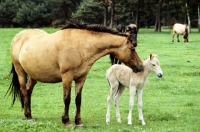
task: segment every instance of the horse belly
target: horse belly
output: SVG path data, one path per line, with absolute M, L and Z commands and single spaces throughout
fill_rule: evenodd
M 182 35 L 185 33 L 185 26 L 178 24 L 177 26 L 177 24 L 174 26 L 174 30 L 177 34 Z

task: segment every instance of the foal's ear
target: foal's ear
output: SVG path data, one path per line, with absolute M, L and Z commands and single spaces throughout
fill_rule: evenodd
M 153 56 L 154 55 L 150 54 L 150 60 L 152 60 Z

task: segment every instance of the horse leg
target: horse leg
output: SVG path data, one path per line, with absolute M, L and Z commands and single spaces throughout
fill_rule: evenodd
M 119 99 L 125 88 L 123 85 L 119 85 L 119 87 L 117 91 L 117 92 L 114 97 L 116 110 L 116 114 L 117 122 L 120 123 L 121 123 L 121 119 L 119 107 Z
M 173 30 L 172 37 L 172 42 L 174 42 L 174 38 L 175 32 Z
M 114 64 L 117 64 L 118 62 L 118 60 L 115 56 L 114 60 Z
M 110 92 L 107 98 L 107 106 L 108 104 L 107 108 L 106 119 L 106 123 L 109 123 L 110 121 L 110 114 L 112 102 L 112 99 L 115 92 L 118 87 L 119 83 L 114 84 L 114 83 L 109 82 L 110 84 Z
M 143 89 L 141 89 L 137 90 L 138 106 L 139 118 L 140 122 L 141 120 L 142 125 L 146 125 L 145 121 L 144 120 L 142 109 L 143 104 L 142 99 L 142 97 Z
M 111 65 L 115 64 L 115 56 L 111 54 L 110 55 Z
M 33 79 L 30 77 L 26 85 L 27 95 L 27 104 L 25 101 L 25 115 L 29 116 L 30 115 L 31 117 L 31 98 L 32 92 L 34 87 L 37 82 L 37 81 Z
M 70 73 L 68 74 L 63 74 L 62 76 L 63 92 L 64 109 L 64 112 L 62 116 L 62 120 L 63 124 L 65 124 L 67 126 L 72 126 L 72 125 L 69 118 L 69 107 L 71 99 L 71 86 L 73 78 Z
M 75 81 L 75 99 L 76 109 L 75 122 L 76 126 L 80 127 L 84 126 L 83 125 L 81 121 L 81 104 L 82 94 L 82 90 L 84 83 L 86 79 L 86 77 L 84 77 Z
M 25 72 L 19 63 L 15 63 L 14 68 L 18 77 L 18 79 L 20 87 L 19 95 L 21 99 L 20 101 L 21 101 L 22 108 L 24 108 L 24 113 L 25 117 L 29 120 L 32 119 L 31 111 L 30 108 L 30 104 L 29 95 L 30 95 L 27 90 L 26 86 L 27 80 L 27 76 Z
M 179 34 L 177 34 L 177 42 L 180 42 L 179 38 Z
M 134 87 L 130 87 L 130 95 L 129 108 L 128 121 L 128 125 L 132 125 L 132 111 L 134 104 L 134 97 L 136 92 L 136 88 Z

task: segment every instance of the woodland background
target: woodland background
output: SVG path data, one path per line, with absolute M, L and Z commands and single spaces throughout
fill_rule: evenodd
M 192 26 L 190 27 L 199 27 L 200 32 L 200 25 L 199 10 L 198 8 L 200 4 L 199 0 L 0 0 L 0 27 L 32 27 L 30 28 L 39 27 L 57 27 L 62 25 L 69 21 L 73 22 L 78 21 L 83 21 L 87 23 L 94 24 L 101 24 L 105 26 L 116 27 L 119 23 L 123 23 L 126 25 L 130 23 L 136 23 L 138 27 L 144 27 L 148 28 L 153 25 L 156 31 L 161 32 L 161 26 L 171 27 L 175 22 L 184 23 Z

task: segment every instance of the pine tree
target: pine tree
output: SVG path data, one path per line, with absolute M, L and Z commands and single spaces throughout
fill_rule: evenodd
M 13 19 L 16 15 L 17 7 L 17 3 L 15 1 L 9 0 L 5 0 L 5 2 L 1 1 L 3 2 L 0 2 L 0 13 L 1 11 L 0 16 L 0 24 L 2 27 L 6 27 L 4 26 L 8 27 L 12 26 L 13 22 L 12 21 Z
M 44 4 L 44 3 L 37 4 L 37 5 L 33 2 L 28 1 L 28 2 L 22 4 L 20 9 L 18 11 L 16 17 L 12 20 L 15 22 L 19 24 L 21 24 L 21 26 L 30 27 L 28 26 L 32 27 L 36 27 L 40 25 L 46 25 L 48 17 L 49 17 L 50 13 L 48 13 L 47 9 Z

